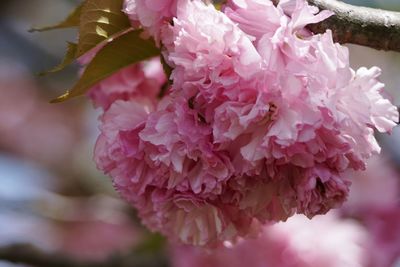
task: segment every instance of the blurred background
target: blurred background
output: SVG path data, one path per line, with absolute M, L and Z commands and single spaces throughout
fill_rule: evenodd
M 71 66 L 61 73 L 39 78 L 37 73 L 55 66 L 63 57 L 67 42 L 76 39 L 74 30 L 60 30 L 41 33 L 27 33 L 32 26 L 48 25 L 60 21 L 81 1 L 75 0 L 0 0 L 0 249 L 11 244 L 31 244 L 43 251 L 62 253 L 71 257 L 84 260 L 100 261 L 114 255 L 122 255 L 144 247 L 159 256 L 163 242 L 161 238 L 150 234 L 140 226 L 133 210 L 122 202 L 115 193 L 109 179 L 97 171 L 92 160 L 92 151 L 97 135 L 97 112 L 85 98 L 74 99 L 60 104 L 48 104 L 49 100 L 59 95 L 72 85 L 77 78 L 78 66 Z M 355 177 L 349 204 L 335 213 L 335 221 L 349 220 L 363 231 L 363 242 L 357 245 L 366 248 L 361 257 L 365 267 L 400 267 L 400 214 L 399 210 L 400 154 L 400 129 L 396 128 L 391 136 L 378 136 L 383 149 L 383 156 L 372 160 L 368 171 Z M 383 71 L 381 79 L 392 96 L 396 105 L 400 105 L 400 53 L 384 52 L 351 45 L 351 61 L 354 68 L 361 66 L 379 66 Z M 220 266 L 222 261 L 190 254 L 182 248 L 171 248 L 168 252 L 174 265 L 183 267 L 194 261 L 201 262 L 203 266 Z M 400 11 L 400 0 L 348 0 L 349 3 Z M 0 267 L 25 266 L 12 264 L 0 260 Z M 187 256 L 184 260 L 178 261 L 182 254 Z M 267 258 L 263 267 L 284 265 L 267 265 Z M 307 266 L 320 266 L 311 262 Z

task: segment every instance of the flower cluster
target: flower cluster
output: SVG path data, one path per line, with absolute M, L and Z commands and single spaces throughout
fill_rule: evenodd
M 220 11 L 200 0 L 157 1 L 151 0 L 125 0 L 125 10 L 134 25 L 140 25 L 159 42 L 165 62 L 172 68 L 171 85 L 162 99 L 156 97 L 165 79 L 162 75 L 146 72 L 146 63 L 129 67 L 95 87 L 90 93 L 96 104 L 103 107 L 106 112 L 101 117 L 101 134 L 95 147 L 95 159 L 99 168 L 112 177 L 115 186 L 122 196 L 136 207 L 141 218 L 147 226 L 183 243 L 198 245 L 210 245 L 256 233 L 262 224 L 285 220 L 297 212 L 312 217 L 340 206 L 347 197 L 350 183 L 344 175 L 348 169 L 363 170 L 367 158 L 381 150 L 373 135 L 375 129 L 381 132 L 390 132 L 398 118 L 397 109 L 382 94 L 383 85 L 377 79 L 381 72 L 377 67 L 354 70 L 350 68 L 348 49 L 333 42 L 331 31 L 314 36 L 305 25 L 318 22 L 333 14 L 308 5 L 305 0 L 282 0 L 276 7 L 270 0 L 230 0 Z M 157 62 L 153 68 L 161 72 L 161 64 Z

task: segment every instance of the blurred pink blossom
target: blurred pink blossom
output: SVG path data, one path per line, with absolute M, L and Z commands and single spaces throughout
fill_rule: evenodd
M 348 176 L 351 177 L 352 183 L 349 198 L 341 210 L 348 214 L 358 216 L 369 213 L 373 210 L 387 209 L 389 207 L 397 207 L 400 203 L 400 175 L 395 167 L 391 162 L 389 158 L 383 155 L 381 156 L 374 156 L 368 161 L 367 170 L 360 172 L 352 171 L 348 171 Z
M 382 207 L 378 210 L 372 210 L 369 214 L 365 214 L 363 220 L 370 234 L 371 241 L 368 244 L 370 253 L 366 257 L 369 261 L 368 267 L 380 266 L 383 267 L 392 267 L 395 262 L 400 260 L 400 207 L 398 202 L 396 207 Z
M 44 99 L 38 91 L 45 89 L 39 87 L 27 71 L 22 67 L 16 64 L 0 63 L 0 90 L 2 94 L 0 98 L 0 146 L 4 149 L 26 158 L 33 159 L 34 161 L 49 164 L 56 164 L 64 161 L 70 157 L 75 144 L 79 142 L 81 137 L 80 124 L 80 120 L 76 120 L 77 115 L 81 112 L 81 108 L 75 106 L 73 109 L 67 105 L 60 107 L 55 107 L 48 103 L 48 99 Z
M 400 175 L 391 163 L 389 158 L 375 156 L 369 160 L 367 169 L 363 172 L 350 172 L 349 174 L 352 178 L 352 184 L 349 199 L 341 209 L 343 216 L 347 216 L 356 218 L 368 229 L 369 241 L 365 245 L 368 249 L 368 255 L 365 256 L 368 261 L 368 267 L 380 266 L 385 267 L 392 267 L 396 260 L 400 259 Z
M 340 220 L 333 214 L 323 216 L 319 216 L 309 220 L 303 216 L 297 215 L 291 218 L 287 222 L 269 226 L 264 226 L 262 233 L 258 239 L 239 240 L 237 244 L 226 244 L 212 250 L 206 250 L 194 247 L 177 245 L 172 247 L 172 266 L 177 267 L 191 266 L 196 267 L 221 267 L 225 266 L 236 267 L 248 266 L 257 267 L 363 267 L 365 249 L 362 244 L 366 238 L 366 231 L 362 226 L 350 220 Z
M 60 229 L 60 245 L 59 249 L 68 254 L 80 259 L 101 260 L 105 260 L 113 254 L 119 252 L 126 252 L 140 241 L 140 234 L 138 230 L 133 227 L 132 223 L 128 220 L 115 223 L 100 221 L 101 220 L 93 221 L 86 221 L 68 222 L 64 223 Z

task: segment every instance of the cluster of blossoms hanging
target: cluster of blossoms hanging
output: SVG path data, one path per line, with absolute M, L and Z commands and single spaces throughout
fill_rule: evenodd
M 398 110 L 382 94 L 383 85 L 377 79 L 381 72 L 377 67 L 354 70 L 350 68 L 347 48 L 333 42 L 331 31 L 314 36 L 305 25 L 320 22 L 333 14 L 328 11 L 320 11 L 303 0 L 282 0 L 276 6 L 269 0 L 230 0 L 219 10 L 212 5 L 199 0 L 124 0 L 124 10 L 133 25 L 144 29 L 143 38 L 152 37 L 161 49 L 164 67 L 173 70 L 167 78 L 158 58 L 127 67 L 92 88 L 89 93 L 95 105 L 102 108 L 100 134 L 95 149 L 95 160 L 99 169 L 112 177 L 115 187 L 124 198 L 136 207 L 145 225 L 183 243 L 197 245 L 212 245 L 257 233 L 263 224 L 285 220 L 297 213 L 304 214 L 310 218 L 340 206 L 347 199 L 350 183 L 344 174 L 349 169 L 364 170 L 366 159 L 381 150 L 374 137 L 374 129 L 388 133 L 398 120 Z

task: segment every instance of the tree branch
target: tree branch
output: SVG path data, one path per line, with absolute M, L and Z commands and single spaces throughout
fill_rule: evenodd
M 46 253 L 30 245 L 24 244 L 17 244 L 0 248 L 0 261 L 3 260 L 14 263 L 23 264 L 27 264 L 32 266 L 45 267 L 124 267 L 167 267 L 168 265 L 166 259 L 161 255 L 139 255 L 135 253 L 124 255 L 115 255 L 104 261 L 99 262 L 89 261 L 79 261 L 63 254 L 55 253 Z
M 328 29 L 332 30 L 334 40 L 340 43 L 351 43 L 366 46 L 380 50 L 390 50 L 400 52 L 400 12 L 396 12 L 350 5 L 336 0 L 307 0 L 309 4 L 317 6 L 322 10 L 328 10 L 333 11 L 335 15 L 320 23 L 308 25 L 308 28 L 315 33 L 323 33 Z
M 316 6 L 321 10 L 328 10 L 332 11 L 336 14 L 318 24 L 311 24 L 307 26 L 313 33 L 323 33 L 328 29 L 332 30 L 334 40 L 342 44 L 347 43 L 356 44 L 373 48 L 380 50 L 390 50 L 400 52 L 400 12 L 389 11 L 365 7 L 355 6 L 335 0 L 307 0 L 310 5 Z M 271 0 L 276 6 L 280 0 Z

